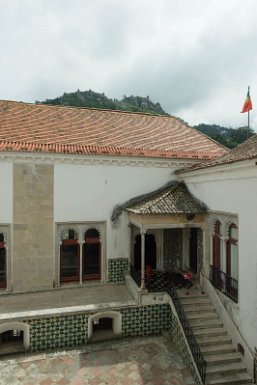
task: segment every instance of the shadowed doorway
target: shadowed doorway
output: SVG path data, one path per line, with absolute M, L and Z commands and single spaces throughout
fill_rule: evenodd
M 152 269 L 156 269 L 156 247 L 155 236 L 151 234 L 145 234 L 145 263 L 146 267 L 147 265 L 151 266 Z M 135 239 L 134 248 L 134 266 L 136 270 L 141 270 L 141 235 L 137 235 Z

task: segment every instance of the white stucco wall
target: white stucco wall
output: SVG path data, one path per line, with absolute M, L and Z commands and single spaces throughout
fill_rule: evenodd
M 162 167 L 129 165 L 82 165 L 56 164 L 54 172 L 54 218 L 55 222 L 83 221 L 107 221 L 107 247 L 106 252 L 107 258 L 120 258 L 129 256 L 129 232 L 126 216 L 121 217 L 118 225 L 114 229 L 110 220 L 113 209 L 117 204 L 121 204 L 134 197 L 151 191 L 160 187 L 171 180 L 176 178 L 174 175 L 174 170 L 167 165 Z
M 0 178 L 1 182 L 0 195 L 0 223 L 12 223 L 13 211 L 12 212 L 13 196 L 12 192 L 13 190 L 13 167 L 12 163 L 5 162 L 1 162 L 0 165 Z
M 252 350 L 257 346 L 257 245 L 257 171 L 255 160 L 238 163 L 221 167 L 216 167 L 184 174 L 180 174 L 180 178 L 184 180 L 192 193 L 198 198 L 207 204 L 211 210 L 216 210 L 238 214 L 239 230 L 239 304 L 233 307 L 234 315 L 233 317 L 245 339 Z

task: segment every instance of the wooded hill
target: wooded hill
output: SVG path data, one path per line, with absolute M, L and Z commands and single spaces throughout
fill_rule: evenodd
M 159 103 L 153 103 L 149 98 L 149 96 L 145 97 L 137 96 L 123 96 L 122 100 L 108 98 L 104 93 L 97 93 L 91 90 L 85 91 L 76 90 L 78 91 L 71 93 L 65 93 L 61 96 L 54 99 L 47 99 L 42 102 L 36 101 L 36 103 L 82 107 L 83 107 L 118 110 L 134 112 L 140 112 L 161 115 L 170 115 L 164 111 Z M 247 137 L 254 135 L 254 131 L 252 129 L 248 130 L 247 127 L 231 128 L 224 127 L 214 124 L 202 124 L 195 125 L 194 128 L 215 140 L 228 148 L 233 148 L 247 139 Z
M 78 91 L 71 93 L 65 93 L 61 96 L 54 99 L 47 99 L 41 103 L 55 105 L 61 105 L 81 107 L 97 108 L 127 111 L 134 112 L 139 112 L 162 115 L 168 115 L 162 108 L 159 103 L 154 103 L 148 98 L 150 97 L 130 96 L 128 97 L 124 95 L 122 100 L 114 99 L 107 98 L 104 93 L 100 94 L 95 92 L 91 90 L 87 91 L 82 91 L 78 90 Z

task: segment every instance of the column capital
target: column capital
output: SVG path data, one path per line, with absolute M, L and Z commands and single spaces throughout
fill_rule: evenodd
M 140 228 L 140 233 L 141 235 L 145 235 L 147 231 L 148 230 L 143 227 Z

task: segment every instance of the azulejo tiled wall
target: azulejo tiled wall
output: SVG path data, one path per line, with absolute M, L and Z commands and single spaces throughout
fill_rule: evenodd
M 62 349 L 66 349 L 78 346 L 82 346 L 87 343 L 88 329 L 88 316 L 93 313 L 85 313 L 81 314 L 76 314 L 23 320 L 30 325 L 30 346 L 29 350 L 34 351 L 45 351 Z M 165 330 L 169 330 L 171 325 L 171 312 L 169 304 L 159 304 L 161 305 L 137 306 L 130 308 L 114 309 L 122 314 L 122 336 L 145 336 L 157 334 Z
M 188 348 L 186 343 L 185 338 L 181 330 L 181 328 L 177 318 L 173 313 L 171 316 L 171 326 L 170 333 L 171 339 L 178 352 L 181 354 L 183 360 L 189 369 L 190 369 L 191 373 L 195 380 L 198 385 L 199 385 L 203 384 L 199 378 L 194 365 L 191 357 L 188 351 Z
M 30 351 L 44 351 L 58 349 L 68 348 L 85 344 L 87 339 L 87 324 L 88 316 L 85 314 L 72 314 L 74 315 L 52 317 L 46 318 L 41 318 L 24 321 L 30 324 Z
M 118 258 L 116 259 L 108 259 L 108 282 L 111 283 L 120 282 L 124 282 L 125 278 L 125 274 L 128 270 L 129 263 L 128 258 Z
M 121 310 L 122 316 L 122 332 L 123 336 L 145 336 L 150 335 L 157 334 L 165 330 L 169 330 L 171 325 L 171 310 L 169 304 L 162 304 L 156 305 L 144 306 L 126 309 Z

